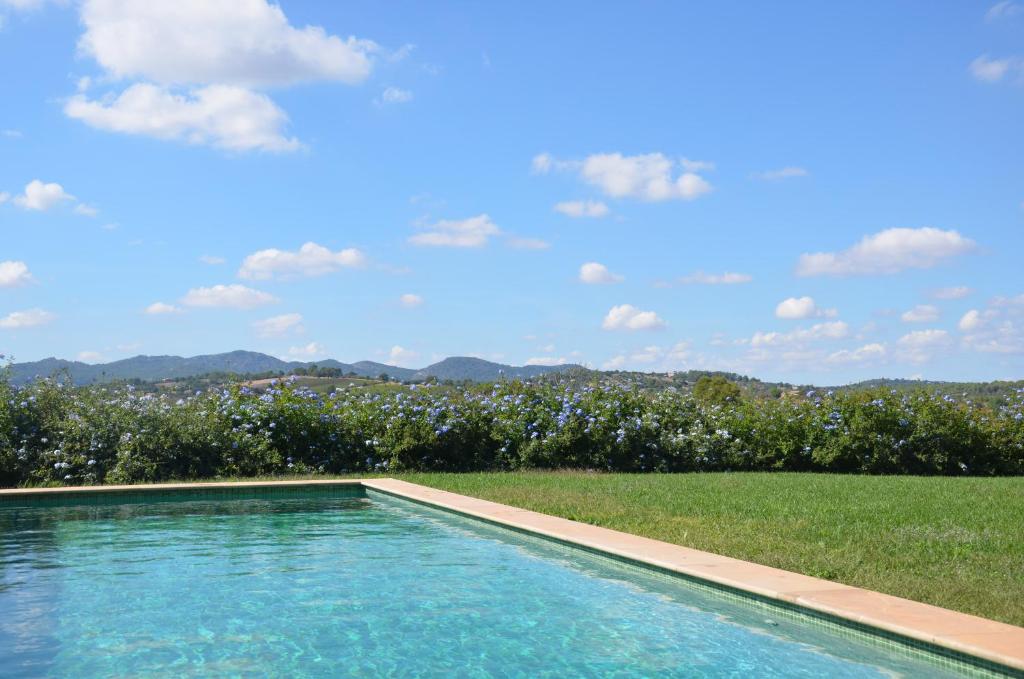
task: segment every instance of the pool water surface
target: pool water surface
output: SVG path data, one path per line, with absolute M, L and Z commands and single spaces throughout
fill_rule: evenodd
M 952 677 L 953 669 L 798 620 L 790 619 L 692 587 L 682 580 L 363 489 L 343 488 L 330 492 L 295 492 L 271 497 L 182 495 L 172 501 L 142 502 L 110 496 L 90 505 L 73 499 L 46 504 L 0 505 L 0 674 L 13 677 L 224 676 L 690 677 Z

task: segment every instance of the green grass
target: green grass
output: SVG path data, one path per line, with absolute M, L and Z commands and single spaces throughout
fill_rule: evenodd
M 531 472 L 527 473 L 418 474 L 401 475 L 409 481 L 857 586 L 1024 626 L 1024 478 L 883 477 L 769 473 L 649 475 Z

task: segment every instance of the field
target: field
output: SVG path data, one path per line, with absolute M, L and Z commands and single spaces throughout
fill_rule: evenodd
M 569 472 L 410 474 L 401 477 L 413 482 L 815 576 L 1024 626 L 1024 478 L 944 478 L 847 476 L 819 474 L 744 473 L 640 475 Z

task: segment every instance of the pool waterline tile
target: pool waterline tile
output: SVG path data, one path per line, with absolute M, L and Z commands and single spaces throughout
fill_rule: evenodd
M 243 493 L 297 490 L 367 489 L 474 518 L 515 531 L 541 537 L 684 578 L 690 582 L 800 616 L 815 618 L 842 633 L 872 637 L 879 643 L 940 655 L 939 662 L 952 666 L 1024 677 L 1024 628 L 1014 626 L 913 601 L 633 535 L 393 479 L 364 479 L 196 483 L 0 490 L 0 506 L 60 498 L 80 502 L 87 497 L 130 496 L 132 500 L 163 499 L 181 493 L 230 496 Z

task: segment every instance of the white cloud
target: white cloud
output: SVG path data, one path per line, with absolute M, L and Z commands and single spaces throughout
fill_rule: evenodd
M 248 309 L 277 302 L 278 301 L 273 295 L 238 284 L 230 285 L 217 285 L 210 287 L 200 287 L 189 290 L 180 302 L 187 306 L 213 308 L 225 308 Z
M 79 42 L 80 51 L 91 56 L 114 78 L 140 78 L 164 84 L 195 84 L 218 83 L 249 87 L 281 86 L 316 80 L 328 80 L 354 84 L 366 79 L 372 69 L 371 56 L 377 48 L 372 42 L 330 35 L 318 26 L 292 27 L 280 6 L 261 0 L 237 0 L 233 2 L 198 0 L 86 0 L 81 7 L 81 21 L 86 29 Z
M 263 0 L 235 0 L 231 2 L 209 2 L 205 0 L 84 0 L 79 16 L 85 30 L 79 41 L 79 52 L 92 57 L 106 71 L 103 81 L 134 80 L 120 95 L 89 99 L 82 90 L 65 102 L 65 114 L 99 129 L 213 146 L 234 151 L 295 151 L 303 146 L 284 132 L 289 117 L 274 102 L 254 89 L 326 80 L 354 84 L 365 80 L 372 69 L 373 55 L 380 50 L 374 42 L 331 35 L 319 26 L 293 27 L 279 6 Z
M 199 261 L 205 264 L 210 265 L 220 265 L 226 262 L 225 258 L 217 256 L 205 255 L 199 256 Z
M 1010 354 L 1024 354 L 1024 293 L 1015 297 L 996 297 L 990 301 L 988 307 L 982 310 L 972 309 L 965 313 L 958 323 L 958 328 L 964 333 L 961 342 L 964 347 L 971 350 L 985 353 Z
M 967 332 L 976 330 L 982 325 L 983 321 L 981 313 L 975 309 L 971 309 L 964 314 L 958 322 L 958 328 L 962 331 Z
M 300 247 L 298 251 L 286 251 L 272 248 L 258 251 L 245 258 L 238 272 L 240 278 L 252 280 L 265 280 L 273 278 L 292 278 L 300 276 L 310 277 L 328 274 L 343 268 L 357 268 L 365 265 L 366 257 L 359 249 L 349 248 L 334 252 L 325 247 L 312 242 L 307 242 Z
M 73 201 L 75 197 L 65 192 L 61 184 L 53 183 L 45 183 L 40 180 L 36 179 L 27 184 L 23 194 L 14 197 L 13 202 L 20 207 L 27 210 L 45 211 L 65 201 Z
M 11 197 L 9 193 L 8 192 L 0 191 L 0 204 L 2 204 L 8 201 Z
M 974 78 L 982 82 L 993 83 L 1000 81 L 1012 70 L 1017 70 L 1023 68 L 1021 60 L 1011 57 L 996 59 L 992 59 L 987 55 L 982 55 L 973 60 L 969 65 L 969 69 Z
M 584 283 L 591 284 L 607 284 L 621 282 L 625 277 L 611 272 L 602 264 L 595 262 L 587 262 L 580 267 L 579 276 L 579 280 Z
M 871 343 L 850 351 L 846 349 L 837 351 L 830 354 L 825 358 L 828 363 L 841 364 L 862 363 L 880 359 L 885 357 L 887 352 L 886 347 L 880 343 Z
M 930 268 L 949 258 L 970 252 L 975 249 L 975 243 L 953 230 L 942 230 L 931 227 L 915 228 L 892 228 L 864 237 L 860 242 L 848 249 L 838 252 L 825 252 L 801 255 L 795 272 L 801 276 L 890 274 L 913 268 Z
M 932 295 L 935 299 L 946 300 L 961 299 L 966 297 L 972 293 L 971 287 L 963 286 L 955 286 L 951 287 L 941 288 L 934 291 Z
M 628 356 L 619 354 L 613 357 L 602 364 L 602 370 L 620 370 L 627 364 Z
M 103 361 L 104 357 L 100 352 L 87 350 L 85 351 L 81 351 L 77 356 L 77 360 L 86 363 L 97 363 Z
M 23 135 L 20 130 L 12 129 L 4 129 L 0 131 L 0 136 L 3 136 L 7 138 L 21 138 Z
M 901 318 L 902 321 L 911 323 L 932 322 L 938 320 L 940 313 L 938 308 L 933 305 L 918 305 L 913 308 L 902 313 Z
M 752 276 L 746 274 L 730 272 L 725 272 L 721 274 L 709 274 L 702 271 L 697 271 L 689 275 L 680 278 L 679 282 L 683 284 L 729 285 L 746 283 L 752 281 Z
M 25 328 L 43 325 L 51 322 L 56 319 L 56 315 L 50 312 L 38 308 L 22 311 L 12 312 L 0 319 L 0 329 L 16 329 Z
M 94 217 L 98 215 L 98 209 L 93 206 L 82 203 L 80 203 L 75 206 L 74 211 L 77 214 L 89 217 Z
M 290 313 L 271 317 L 257 321 L 252 324 L 257 333 L 261 337 L 278 337 L 293 333 L 300 334 L 304 331 L 302 314 L 296 313 Z
M 418 352 L 404 348 L 398 345 L 394 345 L 390 350 L 388 354 L 388 360 L 393 365 L 404 367 L 409 367 L 418 360 L 419 356 Z
M 398 104 L 407 103 L 413 100 L 414 96 L 411 91 L 402 89 L 395 87 L 386 87 L 383 91 L 378 101 L 381 104 Z
M 402 306 L 409 308 L 417 307 L 423 304 L 424 300 L 419 294 L 407 293 L 400 296 L 399 300 Z
M 531 162 L 531 168 L 534 173 L 541 174 L 546 174 L 552 169 L 554 161 L 551 155 L 545 152 L 535 155 Z
M 1024 293 L 1011 297 L 1004 297 L 1002 296 L 996 297 L 991 301 L 992 306 L 1001 307 L 1024 306 Z
M 309 359 L 321 357 L 326 355 L 326 348 L 320 343 L 315 341 L 301 346 L 293 346 L 288 349 L 288 355 L 293 358 L 300 359 Z
M 665 370 L 674 370 L 683 368 L 690 364 L 695 359 L 700 361 L 701 357 L 696 357 L 692 354 L 690 342 L 682 341 L 666 349 L 658 345 L 649 345 L 635 351 L 614 356 L 602 365 L 602 369 L 609 370 L 618 370 L 630 366 L 642 366 L 646 370 L 656 369 Z
M 619 198 L 630 197 L 650 201 L 661 201 L 673 199 L 691 200 L 712 191 L 711 185 L 699 175 L 685 170 L 673 178 L 674 162 L 659 152 L 626 157 L 619 153 L 590 155 L 583 160 L 580 170 L 581 178 L 598 187 L 608 196 Z
M 807 296 L 798 298 L 792 297 L 784 300 L 778 304 L 775 310 L 775 317 L 782 319 L 804 319 L 814 317 L 833 317 L 838 314 L 835 309 L 823 309 L 818 307 L 813 298 Z
M 394 63 L 402 61 L 408 57 L 415 49 L 417 45 L 410 43 L 406 43 L 396 50 L 390 52 L 387 56 L 388 60 Z
M 1024 12 L 1024 6 L 1010 0 L 1002 0 L 989 8 L 985 15 L 986 21 L 993 21 L 1014 16 Z
M 606 330 L 627 330 L 631 331 L 642 330 L 655 330 L 665 327 L 665 323 L 654 311 L 643 311 L 629 304 L 613 306 L 607 314 L 602 323 L 602 328 Z
M 516 237 L 508 237 L 505 242 L 507 246 L 515 249 L 530 250 L 543 250 L 551 247 L 550 243 L 541 239 Z
M 902 336 L 897 343 L 901 351 L 902 356 L 908 360 L 917 363 L 925 362 L 934 357 L 936 353 L 948 347 L 950 340 L 949 334 L 946 330 L 936 329 L 914 331 Z
M 27 265 L 22 261 L 9 260 L 0 262 L 0 288 L 18 287 L 28 284 L 34 280 Z
M 531 357 L 526 360 L 525 365 L 553 366 L 562 365 L 569 362 L 565 357 L 545 356 L 539 357 Z
M 575 201 L 568 201 L 557 203 L 554 207 L 555 211 L 570 217 L 577 218 L 585 217 L 592 218 L 597 218 L 605 216 L 609 213 L 609 209 L 605 203 L 598 201 L 586 201 L 579 200 Z
M 982 329 L 964 337 L 962 342 L 967 348 L 984 353 L 1013 354 L 1024 354 L 1024 326 L 1018 320 L 1003 318 L 1001 319 L 999 314 L 991 314 L 989 318 L 992 322 Z
M 751 338 L 738 340 L 738 344 L 748 344 L 754 348 L 793 345 L 800 345 L 819 340 L 828 340 L 843 339 L 849 335 L 849 325 L 842 321 L 832 321 L 815 324 L 809 328 L 800 328 L 787 333 L 757 331 Z
M 498 235 L 502 232 L 491 220 L 487 214 L 483 214 L 463 220 L 441 220 L 432 225 L 427 226 L 425 231 L 410 237 L 409 242 L 415 245 L 426 246 L 471 247 L 480 247 L 486 244 L 490 236 Z
M 534 156 L 531 162 L 531 171 L 536 174 L 547 174 L 553 170 L 562 171 L 572 169 L 577 169 L 581 164 L 577 161 L 567 161 L 554 158 L 551 154 L 544 152 Z
M 265 95 L 235 86 L 216 84 L 192 90 L 187 94 L 176 94 L 165 88 L 147 83 L 139 83 L 129 87 L 113 100 L 91 100 L 82 95 L 75 95 L 68 100 L 64 108 L 65 114 L 98 129 L 131 134 L 139 134 L 165 140 L 178 140 L 194 145 L 208 145 L 232 151 L 258 150 L 280 152 L 297 150 L 303 145 L 293 137 L 287 137 L 283 131 L 288 122 L 288 115 Z
M 161 315 L 181 313 L 182 310 L 176 306 L 162 302 L 155 302 L 147 307 L 144 311 L 146 314 L 155 315 Z
M 810 174 L 805 168 L 793 166 L 788 166 L 782 168 L 760 172 L 755 175 L 756 178 L 768 181 L 775 181 L 792 178 L 805 177 Z

